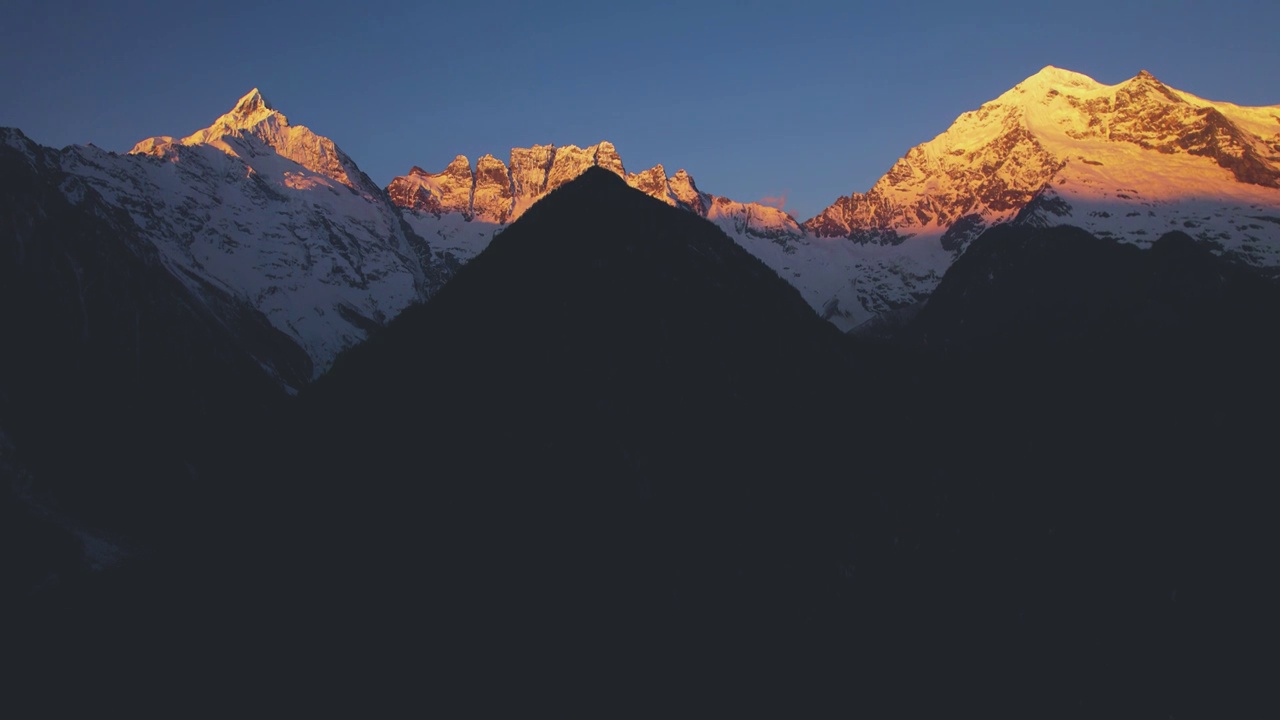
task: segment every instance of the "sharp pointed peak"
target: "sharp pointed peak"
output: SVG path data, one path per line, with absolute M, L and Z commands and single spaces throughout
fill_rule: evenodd
M 260 90 L 255 87 L 239 99 L 233 108 L 219 118 L 208 130 L 212 131 L 217 128 L 240 130 L 246 130 L 269 118 L 273 118 L 282 125 L 288 125 L 287 118 L 276 110 L 262 94 Z
M 267 99 L 266 99 L 258 88 L 255 87 L 239 99 L 232 111 L 241 114 L 248 114 L 262 109 L 269 110 L 275 110 Z

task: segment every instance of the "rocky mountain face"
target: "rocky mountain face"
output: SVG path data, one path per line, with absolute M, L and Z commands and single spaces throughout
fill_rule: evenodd
M 584 149 L 572 145 L 559 148 L 550 145 L 511 149 L 510 166 L 491 155 L 485 155 L 478 160 L 474 172 L 467 157 L 459 155 L 441 173 L 431 174 L 415 166 L 408 175 L 395 178 L 387 187 L 387 195 L 400 207 L 437 217 L 447 213 L 457 213 L 469 221 L 474 220 L 494 224 L 505 224 L 515 220 L 540 198 L 593 166 L 603 167 L 621 175 L 622 164 L 612 143 L 604 142 Z
M 1007 221 L 1035 226 L 1076 225 L 1098 235 L 1146 247 L 1168 230 L 1183 230 L 1216 251 L 1257 267 L 1280 268 L 1280 106 L 1252 108 L 1205 100 L 1166 86 L 1145 71 L 1125 82 L 1109 87 L 1078 73 L 1047 67 L 994 100 L 960 116 L 946 132 L 906 153 L 868 192 L 843 197 L 803 226 L 813 237 L 846 239 L 864 247 L 853 278 L 871 291 L 857 295 L 863 312 L 877 312 L 905 304 L 932 291 L 947 266 L 985 229 Z

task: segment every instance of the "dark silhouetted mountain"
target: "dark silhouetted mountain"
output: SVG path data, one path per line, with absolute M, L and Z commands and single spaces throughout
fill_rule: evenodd
M 955 353 L 1004 351 L 1021 353 L 1076 346 L 1123 343 L 1135 347 L 1177 337 L 1216 347 L 1274 340 L 1269 330 L 1280 307 L 1280 289 L 1252 269 L 1213 255 L 1205 245 L 1180 232 L 1168 233 L 1147 249 L 1098 238 L 1074 227 L 1037 228 L 1005 225 L 989 230 L 953 265 L 911 325 L 914 341 Z
M 511 707 L 671 708 L 672 699 L 696 694 L 713 710 L 769 710 L 767 695 L 781 696 L 778 714 L 813 698 L 853 714 L 918 716 L 979 707 L 994 715 L 1177 714 L 1246 703 L 1265 685 L 1265 669 L 1245 658 L 1266 648 L 1261 626 L 1275 600 L 1266 571 L 1274 546 L 1271 440 L 1277 431 L 1273 295 L 1254 278 L 1175 235 L 1141 251 L 1066 230 L 1002 229 L 974 240 L 906 331 L 906 348 L 861 346 L 818 318 L 794 290 L 707 221 L 632 190 L 608 170 L 590 169 L 532 206 L 426 304 L 413 307 L 346 354 L 282 414 L 265 419 L 275 451 L 241 459 L 244 507 L 226 514 L 225 558 L 204 568 L 140 568 L 79 594 L 53 594 L 36 615 L 44 638 L 30 667 L 59 669 L 70 655 L 101 676 L 104 657 L 123 684 L 208 689 L 207 677 L 230 664 L 298 705 L 331 709 L 341 697 L 367 713 L 380 702 L 477 713 Z M 148 656 L 140 667 L 120 662 L 112 652 L 125 645 Z
M 458 632 L 477 633 L 487 642 L 528 633 L 505 646 L 533 665 L 535 649 L 558 643 L 587 657 L 614 644 L 687 640 L 695 646 L 732 639 L 738 622 L 761 623 L 772 603 L 799 610 L 800 599 L 815 592 L 802 558 L 815 558 L 824 523 L 810 512 L 826 472 L 843 472 L 831 464 L 848 410 L 844 337 L 814 314 L 796 291 L 711 224 L 637 192 L 606 170 L 590 169 L 531 208 L 424 306 L 410 309 L 366 343 L 341 357 L 332 372 L 300 398 L 306 431 L 298 456 L 319 461 L 302 475 L 317 517 L 339 517 L 367 550 L 346 569 L 406 584 L 398 598 L 459 616 Z M 750 637 L 777 639 L 783 621 Z M 365 503 L 346 501 L 357 476 Z
M 906 331 L 910 342 L 926 346 L 935 363 L 929 374 L 930 415 L 918 430 L 947 461 L 940 470 L 952 491 L 972 493 L 951 508 L 962 521 L 952 557 L 965 557 L 962 583 L 988 588 L 975 612 L 988 612 L 1003 603 L 1018 605 L 1025 639 L 1008 651 L 1036 657 L 1053 647 L 1076 659 L 1076 667 L 1094 688 L 1124 675 L 1126 707 L 1151 708 L 1145 699 L 1161 698 L 1170 712 L 1213 708 L 1225 693 L 1233 704 L 1252 697 L 1255 669 L 1245 658 L 1259 649 L 1259 624 L 1276 596 L 1257 575 L 1278 540 L 1264 509 L 1275 504 L 1273 441 L 1280 424 L 1274 409 L 1280 398 L 1280 377 L 1269 370 L 1280 360 L 1280 290 L 1253 270 L 1215 256 L 1186 235 L 1173 232 L 1143 251 L 1066 227 L 1047 229 L 999 227 L 982 234 L 956 262 Z M 1082 703 L 1110 708 L 1096 695 Z

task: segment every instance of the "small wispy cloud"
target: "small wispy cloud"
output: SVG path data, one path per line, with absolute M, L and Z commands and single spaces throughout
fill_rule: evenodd
M 788 193 L 784 190 L 779 196 L 767 196 L 762 198 L 757 201 L 758 204 L 769 206 L 782 210 L 785 208 Z
M 794 216 L 795 213 L 793 209 L 787 207 L 789 191 L 785 190 L 775 196 L 766 196 L 756 201 L 759 204 L 775 208 Z

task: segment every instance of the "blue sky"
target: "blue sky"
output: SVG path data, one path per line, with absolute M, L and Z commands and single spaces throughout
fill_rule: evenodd
M 0 29 L 0 125 L 18 127 L 43 145 L 88 143 L 123 152 L 148 135 L 185 135 L 207 125 L 255 85 L 289 118 L 335 140 L 380 185 L 416 164 L 436 172 L 458 153 L 474 159 L 487 152 L 506 160 L 510 147 L 544 143 L 588 145 L 605 138 L 615 143 L 629 171 L 660 164 L 689 170 L 703 190 L 745 201 L 785 196 L 788 209 L 805 220 L 842 194 L 865 190 L 909 148 L 942 132 L 957 115 L 995 97 L 1047 64 L 1074 70 L 1106 83 L 1120 82 L 1147 68 L 1167 84 L 1208 98 L 1252 105 L 1280 104 L 1280 3 L 1243 1 L 1135 3 L 1111 2 L 663 2 L 374 2 L 166 3 L 7 0 Z

